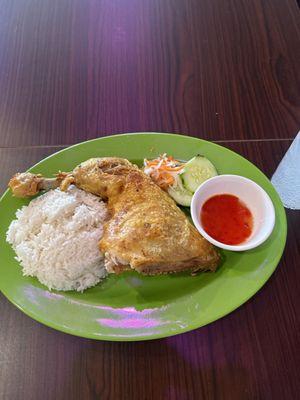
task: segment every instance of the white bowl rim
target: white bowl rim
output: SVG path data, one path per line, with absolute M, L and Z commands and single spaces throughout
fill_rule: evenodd
M 237 251 L 243 251 L 253 249 L 257 247 L 267 240 L 271 234 L 274 228 L 275 224 L 275 211 L 273 203 L 270 197 L 264 189 L 258 184 L 252 180 L 243 176 L 235 174 L 221 174 L 223 175 L 218 175 L 207 180 L 200 185 L 194 194 L 192 198 L 191 207 L 191 214 L 193 222 L 196 228 L 204 238 L 214 245 L 218 247 L 226 250 Z M 209 185 L 211 181 L 216 180 L 222 181 L 228 179 L 226 178 L 231 178 L 249 183 L 262 193 L 264 196 L 265 201 L 269 206 L 270 213 L 268 217 L 268 228 L 263 236 L 256 240 L 252 240 L 251 242 L 242 244 L 234 245 L 229 245 L 218 241 L 213 238 L 203 229 L 196 212 L 196 202 L 199 195 L 205 186 Z M 208 195 L 207 200 L 209 197 L 213 197 Z M 234 193 L 233 191 L 228 193 Z

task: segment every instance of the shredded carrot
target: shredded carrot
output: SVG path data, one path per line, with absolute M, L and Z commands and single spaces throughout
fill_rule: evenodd
M 164 154 L 158 157 L 158 158 L 150 160 L 144 159 L 144 172 L 150 176 L 154 182 L 158 184 L 162 188 L 166 190 L 175 183 L 175 176 L 183 169 L 185 164 L 177 160 L 172 156 L 168 156 Z
M 184 166 L 183 165 L 181 166 L 173 167 L 169 167 L 167 166 L 163 167 L 165 170 L 170 171 L 178 171 L 182 170 Z

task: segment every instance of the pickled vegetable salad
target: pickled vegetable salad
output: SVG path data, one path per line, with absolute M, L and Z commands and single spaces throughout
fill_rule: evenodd
M 177 204 L 184 206 L 190 206 L 193 194 L 203 182 L 212 177 L 217 175 L 216 167 L 206 158 L 204 156 L 198 155 L 185 163 L 175 159 L 165 153 L 157 158 L 152 160 L 144 159 L 144 172 L 151 177 L 154 182 L 164 190 L 168 192 L 171 197 L 175 200 Z

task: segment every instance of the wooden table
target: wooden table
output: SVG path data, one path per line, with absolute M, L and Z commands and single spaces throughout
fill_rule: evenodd
M 1 0 L 0 5 L 0 152 L 1 190 L 5 188 L 8 179 L 15 171 L 23 170 L 44 157 L 66 146 L 88 139 L 116 133 L 142 131 L 175 132 L 212 140 L 232 149 L 246 157 L 271 176 L 300 126 L 299 66 L 300 62 L 299 30 L 300 20 L 296 0 L 42 0 Z M 52 330 L 28 318 L 1 296 L 0 303 L 0 400 L 149 399 L 295 399 L 299 393 L 299 291 L 299 212 L 287 211 L 289 231 L 285 253 L 275 273 L 263 288 L 246 304 L 223 319 L 195 331 L 167 339 L 136 343 L 109 343 L 78 338 Z

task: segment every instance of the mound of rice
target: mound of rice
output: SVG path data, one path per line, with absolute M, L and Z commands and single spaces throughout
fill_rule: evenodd
M 50 289 L 63 290 L 73 290 L 82 291 L 97 284 L 100 280 L 106 276 L 106 271 L 104 265 L 103 256 L 98 247 L 98 243 L 103 233 L 103 224 L 107 216 L 107 209 L 105 204 L 96 196 L 72 186 L 65 193 L 58 189 L 52 190 L 33 200 L 26 206 L 17 211 L 16 215 L 17 219 L 12 222 L 7 233 L 7 241 L 11 244 L 17 255 L 17 259 L 23 268 L 23 274 L 27 276 L 34 276 Z

